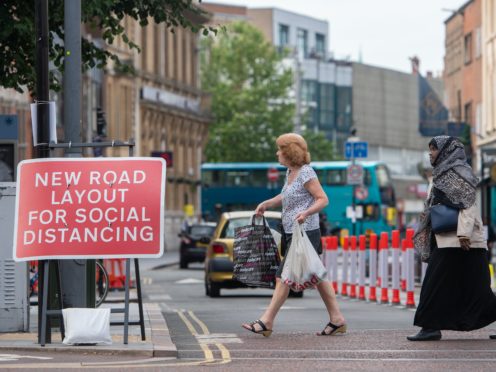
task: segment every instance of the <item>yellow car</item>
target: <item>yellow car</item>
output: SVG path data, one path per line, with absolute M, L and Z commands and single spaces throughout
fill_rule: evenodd
M 220 297 L 220 288 L 234 288 L 245 287 L 245 285 L 233 279 L 233 249 L 235 228 L 251 224 L 251 219 L 253 215 L 253 211 L 240 211 L 238 212 L 226 212 L 222 214 L 206 252 L 205 265 L 205 283 L 206 295 L 212 297 Z M 265 212 L 264 215 L 271 229 L 280 232 L 281 226 L 281 212 Z

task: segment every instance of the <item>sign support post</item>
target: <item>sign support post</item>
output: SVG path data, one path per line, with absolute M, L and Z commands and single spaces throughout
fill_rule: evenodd
M 356 158 L 366 158 L 368 154 L 368 142 L 360 142 L 360 138 L 356 136 L 356 130 L 352 130 L 352 136 L 348 138 L 348 140 L 345 145 L 345 157 L 351 159 L 352 164 L 349 170 L 349 175 L 350 175 L 357 171 Z M 362 176 L 361 181 L 357 183 L 354 177 L 349 177 L 348 184 L 352 184 L 352 211 L 351 215 L 352 225 L 352 236 L 356 236 L 356 224 L 357 220 L 356 203 L 356 197 L 357 185 L 362 186 L 363 182 L 363 167 L 362 170 Z

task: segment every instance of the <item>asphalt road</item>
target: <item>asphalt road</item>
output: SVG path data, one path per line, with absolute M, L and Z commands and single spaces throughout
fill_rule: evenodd
M 227 371 L 304 371 L 308 370 L 345 371 L 465 371 L 469 370 L 492 371 L 496 369 L 496 341 L 488 340 L 488 335 L 496 332 L 496 325 L 471 333 L 443 332 L 443 340 L 436 342 L 413 343 L 406 340 L 406 336 L 417 331 L 412 325 L 414 312 L 408 309 L 367 303 L 355 300 L 340 299 L 339 303 L 349 325 L 349 331 L 345 336 L 321 337 L 314 335 L 328 322 L 323 303 L 316 291 L 308 291 L 302 299 L 290 298 L 280 312 L 271 337 L 267 338 L 245 331 L 240 326 L 242 322 L 256 320 L 270 301 L 271 290 L 257 289 L 222 290 L 220 299 L 205 296 L 202 265 L 194 263 L 189 270 L 181 270 L 176 266 L 143 272 L 143 288 L 145 301 L 159 303 L 179 352 L 179 359 L 148 359 L 118 356 L 101 356 L 61 353 L 17 353 L 18 358 L 0 355 L 0 370 L 5 365 L 43 370 L 85 368 L 104 370 L 126 369 L 137 370 L 168 370 L 193 371 L 204 370 Z M 31 359 L 34 357 L 51 358 L 47 359 Z

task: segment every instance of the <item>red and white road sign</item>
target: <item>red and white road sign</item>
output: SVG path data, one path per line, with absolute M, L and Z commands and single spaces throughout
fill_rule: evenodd
M 15 225 L 14 234 L 14 260 L 21 261 L 44 259 L 159 257 L 163 254 L 163 249 L 166 165 L 162 158 L 51 158 L 21 161 L 18 166 Z
M 360 200 L 364 200 L 368 198 L 368 189 L 364 187 L 356 187 L 355 191 L 355 195 L 356 199 Z
M 279 176 L 279 171 L 275 168 L 269 168 L 267 172 L 267 177 L 270 182 L 274 182 L 278 180 Z
M 352 164 L 354 165 L 349 165 L 347 168 L 347 184 L 350 185 L 358 185 L 363 184 L 364 172 L 363 166 L 359 164 Z

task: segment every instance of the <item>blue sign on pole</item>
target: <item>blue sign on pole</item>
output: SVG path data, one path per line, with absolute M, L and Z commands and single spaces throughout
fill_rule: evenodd
M 0 139 L 18 140 L 18 122 L 17 115 L 0 115 Z
M 345 157 L 348 158 L 367 158 L 368 156 L 368 142 L 346 142 L 345 145 Z

